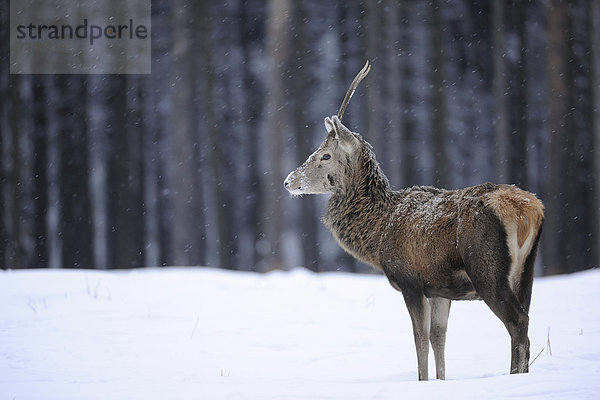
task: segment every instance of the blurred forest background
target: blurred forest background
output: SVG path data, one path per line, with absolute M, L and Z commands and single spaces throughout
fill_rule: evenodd
M 0 268 L 60 267 L 107 268 L 197 265 L 257 271 L 304 266 L 313 270 L 369 271 L 368 267 L 347 257 L 320 223 L 327 196 L 290 197 L 282 186 L 283 178 L 312 152 L 325 137 L 323 118 L 335 114 L 350 82 L 368 58 L 374 67 L 357 91 L 344 118 L 345 124 L 369 140 L 394 188 L 426 183 L 452 189 L 489 181 L 516 184 L 537 194 L 547 206 L 538 275 L 571 272 L 600 265 L 600 115 L 596 110 L 600 102 L 600 2 L 583 0 L 505 1 L 433 0 L 429 1 L 269 0 L 152 0 L 152 75 L 9 75 L 9 0 L 0 0 Z

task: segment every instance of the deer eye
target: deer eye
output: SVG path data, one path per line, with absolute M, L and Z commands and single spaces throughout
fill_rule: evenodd
M 321 160 L 329 160 L 331 157 L 331 155 L 327 153 L 325 154 L 321 157 Z

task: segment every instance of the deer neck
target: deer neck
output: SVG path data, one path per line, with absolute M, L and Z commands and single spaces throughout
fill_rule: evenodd
M 322 221 L 328 227 L 337 241 L 347 252 L 363 261 L 381 270 L 378 259 L 374 259 L 381 240 L 379 233 L 385 228 L 380 225 L 386 221 L 385 215 L 390 213 L 393 206 L 393 195 L 387 179 L 381 170 L 371 150 L 367 148 L 362 151 L 357 164 L 358 167 L 342 188 L 330 197 L 327 207 L 327 213 Z

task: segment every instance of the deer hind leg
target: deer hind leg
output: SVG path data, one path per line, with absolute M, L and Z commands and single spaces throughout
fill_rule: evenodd
M 508 281 L 505 276 L 494 276 L 497 272 L 472 274 L 472 281 L 477 291 L 488 306 L 494 313 L 504 324 L 511 338 L 511 364 L 510 373 L 524 373 L 528 372 L 528 365 L 530 354 L 530 343 L 528 337 L 529 316 L 511 289 Z M 476 268 L 481 271 L 489 269 L 492 271 L 498 271 L 497 265 L 489 265 L 498 263 L 492 259 L 487 258 L 487 264 L 481 263 Z
M 495 276 L 494 272 L 488 273 L 472 273 L 472 279 L 474 286 L 481 297 L 498 318 L 503 322 L 511 338 L 511 362 L 510 373 L 527 373 L 530 354 L 530 343 L 528 337 L 528 332 L 529 318 L 525 309 L 521 304 L 511 289 L 508 281 L 505 276 Z M 481 263 L 475 268 L 481 271 L 489 269 L 497 271 L 497 266 L 492 264 L 496 264 L 496 260 L 490 260 L 488 257 L 487 264 Z
M 515 296 L 509 288 L 504 289 L 500 289 L 498 294 L 486 299 L 482 294 L 482 297 L 491 310 L 497 315 L 504 324 L 511 338 L 511 362 L 510 373 L 525 373 L 529 372 L 528 367 L 530 355 L 530 344 L 528 334 L 529 317 Z
M 511 287 L 509 280 L 509 273 L 512 261 L 507 243 L 507 235 L 503 225 L 490 210 L 480 209 L 476 219 L 466 222 L 471 226 L 464 230 L 462 257 L 465 264 L 465 269 L 478 293 L 493 312 L 504 324 L 511 338 L 511 373 L 527 373 L 530 354 L 530 345 L 528 337 L 528 331 L 529 319 L 527 310 L 520 301 Z
M 402 288 L 402 292 L 411 318 L 416 349 L 418 368 L 418 380 L 428 380 L 428 367 L 429 339 L 431 319 L 431 307 L 427 299 L 423 293 L 417 290 Z
M 445 349 L 447 326 L 450 308 L 451 300 L 437 297 L 435 298 L 430 298 L 429 302 L 431 306 L 431 320 L 430 339 L 434 354 L 436 367 L 436 379 L 445 380 Z
M 532 247 L 525 261 L 518 292 L 517 293 L 518 299 L 527 314 L 529 312 L 531 299 L 534 270 L 538 247 L 541 234 L 541 227 L 540 227 Z

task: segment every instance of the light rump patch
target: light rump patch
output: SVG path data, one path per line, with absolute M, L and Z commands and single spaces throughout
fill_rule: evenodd
M 543 215 L 544 207 L 540 200 L 531 193 L 520 189 L 515 186 L 504 186 L 486 196 L 485 204 L 493 209 L 508 230 L 514 224 L 516 224 L 517 245 L 521 249 L 530 234 L 532 227 L 540 225 L 543 219 Z
M 497 190 L 488 194 L 484 204 L 493 209 L 504 225 L 507 236 L 507 244 L 511 260 L 508 278 L 510 287 L 516 292 L 520 289 L 520 277 L 523 272 L 525 261 L 532 249 L 537 229 L 542 224 L 544 207 L 540 200 L 531 193 L 522 190 L 514 186 L 502 186 Z

